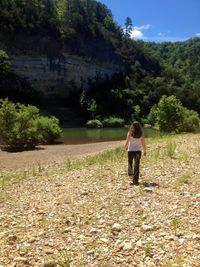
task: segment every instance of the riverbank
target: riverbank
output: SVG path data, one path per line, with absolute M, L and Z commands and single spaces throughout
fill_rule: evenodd
M 26 169 L 30 168 L 34 165 L 38 165 L 39 164 L 43 166 L 55 163 L 61 162 L 68 159 L 72 160 L 90 155 L 97 153 L 123 145 L 125 141 L 112 141 L 108 142 L 104 142 L 88 144 L 70 145 L 62 145 L 64 144 L 56 145 L 51 145 L 39 146 L 34 150 L 18 152 L 12 152 L 0 151 L 0 170 L 4 172 L 9 171 L 13 171 L 21 169 Z
M 123 267 L 200 267 L 200 229 L 199 225 L 200 211 L 200 196 L 199 192 L 200 180 L 200 134 L 165 137 L 148 143 L 147 156 L 141 159 L 140 186 L 131 186 L 129 177 L 127 177 L 127 155 L 120 149 L 95 155 L 79 161 L 51 164 L 45 167 L 38 166 L 29 172 L 21 172 L 8 176 L 1 174 L 0 179 L 0 266 L 11 267 L 51 267 L 67 266 L 82 267 Z

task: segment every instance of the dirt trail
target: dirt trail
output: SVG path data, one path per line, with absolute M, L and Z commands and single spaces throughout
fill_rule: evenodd
M 88 144 L 72 145 L 51 145 L 41 146 L 36 150 L 27 151 L 10 153 L 11 152 L 0 151 L 0 171 L 12 171 L 14 170 L 28 168 L 38 163 L 45 165 L 54 162 L 59 162 L 69 158 L 74 159 L 86 156 L 87 155 L 94 154 L 105 150 L 110 149 L 123 145 L 123 141 L 112 141 L 108 142 L 104 142 Z

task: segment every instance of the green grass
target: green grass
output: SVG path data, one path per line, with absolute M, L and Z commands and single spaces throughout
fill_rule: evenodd
M 191 179 L 191 174 L 192 173 L 188 172 L 183 174 L 182 175 L 177 177 L 175 183 L 175 184 L 177 191 L 179 191 L 181 187 L 185 184 L 189 184 L 189 183 Z
M 122 159 L 125 154 L 125 149 L 121 147 L 119 147 L 112 150 L 108 150 L 98 154 L 92 156 L 88 156 L 85 158 L 84 159 L 71 161 L 72 160 L 68 159 L 64 162 L 64 165 L 65 171 L 70 171 L 79 169 L 90 166 L 96 165 L 102 166 L 105 162 L 109 161 L 113 162 L 114 161 L 118 161 L 120 156 Z
M 67 250 L 61 250 L 60 253 L 60 258 L 57 263 L 58 266 L 61 267 L 71 267 L 71 259 Z
M 179 228 L 181 224 L 181 220 L 180 219 L 175 217 L 175 218 L 172 219 L 171 224 L 174 231 L 174 233 L 177 237 L 177 233 Z
M 173 142 L 171 141 L 166 144 L 165 152 L 168 157 L 173 158 L 175 154 L 176 150 L 176 144 L 174 140 Z

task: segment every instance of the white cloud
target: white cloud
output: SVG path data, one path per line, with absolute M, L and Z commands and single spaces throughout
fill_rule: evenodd
M 130 34 L 131 38 L 134 39 L 132 38 L 138 39 L 142 39 L 144 35 L 143 34 L 140 30 L 134 29 L 133 29 Z
M 198 33 L 194 34 L 198 37 L 200 37 L 200 33 Z
M 138 30 L 149 30 L 147 29 L 151 28 L 151 24 L 145 24 L 147 25 L 137 26 L 133 27 L 133 29 Z
M 144 33 L 141 31 L 146 30 L 147 30 L 152 27 L 151 26 L 150 24 L 145 24 L 147 25 L 138 26 L 134 26 L 130 34 L 131 38 L 138 39 L 142 39 L 146 38 L 144 37 Z

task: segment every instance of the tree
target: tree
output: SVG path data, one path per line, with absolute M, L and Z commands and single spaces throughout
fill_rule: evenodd
M 48 117 L 40 116 L 38 108 L 30 105 L 26 106 L 19 103 L 15 104 L 7 100 L 0 100 L 0 139 L 2 144 L 10 148 L 24 149 L 25 148 L 33 148 L 40 143 L 50 143 L 57 139 L 61 137 L 62 132 L 58 124 L 58 120 L 54 117 Z
M 125 34 L 126 36 L 130 36 L 130 34 L 132 30 L 133 22 L 132 24 L 132 19 L 129 17 L 127 17 L 125 23 Z
M 152 107 L 148 117 L 151 123 L 155 123 L 156 122 L 159 127 L 160 130 L 164 132 L 170 133 L 171 132 L 188 132 L 193 131 L 199 128 L 199 117 L 198 113 L 192 110 L 190 110 L 182 106 L 181 102 L 173 95 L 172 95 L 168 97 L 166 96 L 162 96 L 158 104 Z

